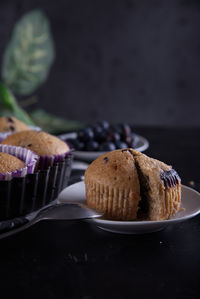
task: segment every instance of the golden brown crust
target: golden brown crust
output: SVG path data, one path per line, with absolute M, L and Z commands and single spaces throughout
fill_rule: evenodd
M 2 141 L 2 144 L 5 144 L 19 146 L 29 149 L 36 153 L 37 155 L 42 156 L 60 155 L 70 151 L 68 150 L 70 150 L 67 144 L 55 136 L 54 136 L 42 131 L 38 132 L 39 131 L 23 131 L 11 135 Z
M 25 167 L 25 163 L 19 159 L 14 156 L 11 155 L 6 153 L 0 152 L 0 173 L 5 174 L 7 173 L 5 172 L 10 172 L 21 169 Z
M 0 132 L 11 132 L 13 133 L 27 130 L 31 130 L 30 129 L 26 124 L 19 120 L 14 117 L 10 116 L 11 117 L 0 117 Z

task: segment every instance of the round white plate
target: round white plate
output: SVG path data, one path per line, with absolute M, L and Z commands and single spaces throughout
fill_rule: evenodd
M 102 219 L 92 219 L 87 221 L 94 224 L 100 228 L 111 232 L 127 234 L 137 234 L 148 233 L 158 231 L 166 227 L 167 225 L 184 221 L 190 218 L 195 216 L 200 213 L 200 193 L 186 186 L 182 185 L 182 203 L 180 211 L 170 220 L 156 221 L 114 221 Z M 78 182 L 68 187 L 61 192 L 58 198 L 59 202 L 74 201 L 81 202 L 85 202 L 86 198 L 85 197 L 85 189 L 84 182 Z
M 99 152 L 79 151 L 74 151 L 74 156 L 76 159 L 80 159 L 86 161 L 92 161 L 94 160 L 101 155 L 105 153 L 106 152 Z M 149 146 L 149 143 L 147 139 L 142 136 L 138 135 L 138 142 L 136 148 L 135 146 L 135 150 L 142 152 L 146 150 Z M 67 140 L 68 138 L 73 139 L 77 138 L 77 133 L 73 132 L 74 133 L 68 133 L 57 136 L 63 140 Z

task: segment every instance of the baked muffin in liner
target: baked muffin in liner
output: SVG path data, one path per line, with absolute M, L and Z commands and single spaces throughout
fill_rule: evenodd
M 126 221 L 135 220 L 151 220 L 153 221 L 169 219 L 179 211 L 181 203 L 181 179 L 175 170 L 170 166 L 162 162 L 147 156 L 130 148 L 126 149 L 112 151 L 100 156 L 90 164 L 85 173 L 85 184 L 87 205 L 103 213 L 105 219 Z
M 11 172 L 7 172 L 6 174 L 0 173 L 0 179 L 1 181 L 10 180 L 15 177 L 23 177 L 28 174 L 34 173 L 39 157 L 36 154 L 29 150 L 24 148 L 20 147 L 5 145 L 0 144 L 0 152 L 12 155 L 19 159 L 25 163 L 25 167 L 16 170 Z
M 71 172 L 71 167 L 73 156 L 71 152 L 68 152 L 64 154 L 48 157 L 40 157 L 37 167 L 37 171 L 34 173 L 29 173 L 22 177 L 13 177 L 11 180 L 7 181 L 4 180 L 0 181 L 0 221 L 5 220 L 23 216 L 28 214 L 41 208 L 56 199 L 61 190 L 65 188 L 68 184 L 69 179 Z M 42 167 L 40 170 L 40 165 L 45 165 L 46 167 Z

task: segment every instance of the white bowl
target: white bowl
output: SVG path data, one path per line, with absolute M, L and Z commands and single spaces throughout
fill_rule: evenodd
M 97 152 L 93 151 L 74 151 L 74 156 L 77 160 L 78 159 L 90 162 L 94 160 L 106 152 L 102 152 L 98 151 Z M 138 135 L 137 134 L 138 140 L 137 145 L 134 149 L 141 152 L 145 151 L 149 146 L 149 143 L 147 139 L 142 136 Z M 77 137 L 77 133 L 75 132 L 71 133 L 68 133 L 59 135 L 58 137 L 63 140 L 72 139 L 76 139 Z

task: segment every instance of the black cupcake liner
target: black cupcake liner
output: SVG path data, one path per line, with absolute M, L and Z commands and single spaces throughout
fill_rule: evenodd
M 69 179 L 71 172 L 71 168 L 73 159 L 73 155 L 70 153 L 63 157 L 63 161 L 59 161 L 51 166 L 44 170 L 39 170 L 33 174 L 29 174 L 24 177 L 20 178 L 14 178 L 10 181 L 0 181 L 0 221 L 11 219 L 18 217 L 24 216 L 41 208 L 48 204 L 57 198 L 58 194 L 68 185 Z

